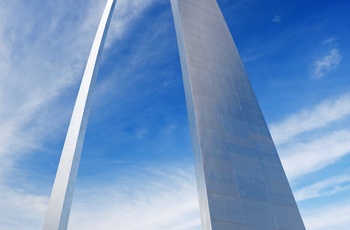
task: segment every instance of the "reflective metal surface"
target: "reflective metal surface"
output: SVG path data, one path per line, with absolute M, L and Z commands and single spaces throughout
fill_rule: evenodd
M 48 207 L 46 218 L 43 226 L 43 230 L 63 230 L 67 229 L 68 222 L 77 174 L 80 158 L 83 143 L 87 124 L 91 101 L 91 94 L 98 70 L 100 56 L 102 52 L 104 43 L 107 33 L 109 23 L 117 0 L 108 0 L 97 32 L 95 38 L 86 67 L 79 91 L 67 134 L 63 149 Z
M 305 229 L 294 198 L 262 113 L 226 23 L 215 0 L 171 0 L 179 48 L 189 121 L 195 160 L 196 175 L 203 230 L 224 230 L 228 229 L 247 230 L 271 230 L 275 229 L 298 230 Z

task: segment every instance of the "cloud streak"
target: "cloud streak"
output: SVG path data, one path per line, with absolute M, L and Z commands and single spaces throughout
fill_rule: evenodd
M 194 175 L 192 167 L 177 167 L 169 166 L 165 169 L 162 165 L 162 168 L 141 170 L 136 174 L 131 172 L 128 177 L 120 178 L 110 184 L 96 186 L 82 190 L 77 190 L 70 220 L 69 229 L 76 230 L 80 229 L 93 230 L 98 229 L 111 230 L 116 228 L 132 230 L 161 230 L 165 229 L 176 230 L 200 230 L 200 225 L 199 210 Z
M 36 1 L 29 5 L 16 2 L 1 4 L 1 15 L 7 15 L 6 23 L 1 26 L 0 34 L 8 34 L 0 37 L 0 44 L 5 44 L 6 49 L 1 57 L 0 82 L 0 101 L 1 105 L 0 112 L 0 152 L 1 162 L 11 162 L 21 153 L 34 149 L 40 148 L 42 141 L 57 129 L 58 125 L 66 119 L 68 115 L 65 111 L 67 103 L 59 108 L 57 98 L 63 93 L 70 89 L 77 81 L 87 55 L 89 44 L 94 37 L 89 24 L 98 17 L 93 10 L 87 11 L 68 26 L 64 26 L 61 11 L 62 7 L 60 3 L 55 4 L 49 3 L 41 5 L 48 11 L 37 11 Z M 63 116 L 52 116 L 56 113 Z M 7 168 L 0 163 L 2 169 Z
M 319 230 L 342 229 L 347 229 L 350 225 L 350 220 L 349 216 L 350 210 L 350 202 L 346 201 L 341 203 L 333 205 L 318 207 L 320 208 L 305 213 L 304 218 L 305 224 L 307 229 L 314 230 Z
M 281 158 L 282 161 L 287 174 L 290 179 L 295 179 L 295 178 L 321 169 L 335 162 L 345 155 L 350 153 L 350 132 L 346 130 L 341 130 L 330 134 L 325 135 L 309 142 L 303 142 L 293 143 L 285 147 L 280 148 Z
M 345 191 L 350 189 L 350 176 L 346 175 L 342 175 L 344 176 L 333 177 L 313 184 L 302 188 L 298 190 L 294 193 L 297 201 L 307 200 L 308 199 L 320 197 L 327 196 L 335 194 L 339 192 Z
M 0 208 L 0 229 L 12 230 L 23 229 L 32 230 L 39 229 L 41 226 L 42 218 L 46 210 L 46 206 L 48 201 L 47 197 L 43 196 L 32 195 L 20 190 L 15 190 L 4 187 L 0 187 L 0 201 L 1 207 L 6 207 L 6 211 Z
M 116 4 L 115 11 L 113 15 L 112 22 L 110 26 L 108 34 L 108 38 L 105 45 L 105 49 L 109 49 L 114 42 L 118 40 L 123 38 L 124 34 L 128 32 L 128 25 L 141 15 L 143 11 L 144 11 L 157 1 L 153 0 L 118 0 Z
M 270 125 L 270 131 L 276 145 L 280 145 L 285 143 L 289 141 L 298 135 L 306 132 L 325 127 L 333 122 L 338 121 L 347 117 L 350 116 L 350 94 L 346 94 L 336 99 L 328 100 L 324 101 L 310 109 L 301 111 L 297 113 L 293 114 L 289 116 L 285 119 L 280 122 Z
M 318 79 L 323 77 L 330 72 L 337 69 L 342 59 L 342 57 L 338 49 L 334 47 L 332 48 L 331 46 L 331 48 L 328 53 L 328 54 L 317 60 L 316 59 L 314 73 L 316 79 Z M 332 46 L 333 39 L 327 39 L 324 43 L 328 43 Z
M 348 120 L 350 116 L 350 97 L 348 93 L 337 98 L 324 101 L 320 103 L 312 108 L 298 112 L 277 123 L 270 126 L 271 133 L 278 149 L 287 174 L 290 179 L 294 179 L 303 175 L 322 169 L 327 166 L 332 164 L 337 161 L 342 157 L 350 153 L 350 131 L 345 127 L 341 127 L 337 131 L 334 125 L 337 122 Z

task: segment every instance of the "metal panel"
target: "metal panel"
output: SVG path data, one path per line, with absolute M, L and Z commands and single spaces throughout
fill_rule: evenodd
M 116 4 L 116 0 L 108 0 L 98 28 L 90 54 L 82 80 L 72 116 L 63 149 L 50 199 L 45 221 L 43 226 L 43 230 L 66 230 L 67 228 L 74 190 L 81 154 L 88 118 L 91 102 L 91 95 L 98 70 L 99 62 L 105 40 L 115 4 Z
M 198 193 L 201 212 L 202 226 L 204 230 L 224 230 L 228 229 L 261 230 L 274 230 L 281 229 L 300 230 L 305 229 L 289 185 L 273 142 L 255 95 L 225 21 L 215 0 L 171 0 L 180 55 L 189 121 L 194 154 Z

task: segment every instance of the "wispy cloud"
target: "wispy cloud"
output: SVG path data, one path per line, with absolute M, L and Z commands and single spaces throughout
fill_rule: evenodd
M 329 38 L 331 39 L 326 39 L 323 43 L 330 46 L 329 50 L 327 54 L 317 60 L 316 61 L 314 65 L 314 74 L 315 78 L 321 78 L 325 76 L 325 75 L 333 70 L 337 69 L 342 59 L 342 57 L 338 48 L 337 49 L 337 44 L 334 43 L 335 38 Z
M 294 137 L 300 134 L 313 130 L 327 126 L 333 122 L 338 121 L 347 117 L 350 116 L 350 94 L 345 94 L 338 98 L 324 101 L 313 107 L 309 109 L 305 109 L 297 113 L 293 114 L 289 116 L 285 119 L 280 122 L 271 125 L 270 130 L 276 145 L 280 145 L 289 141 Z
M 71 214 L 69 225 L 69 229 L 74 230 L 94 230 L 98 229 L 111 230 L 117 226 L 121 229 L 136 230 L 161 230 L 165 229 L 176 230 L 201 230 L 200 222 L 198 201 L 194 174 L 192 165 L 183 166 L 159 165 L 159 168 L 133 168 L 124 176 L 120 176 L 114 180 L 109 181 L 105 183 L 90 183 L 77 188 Z M 32 230 L 41 228 L 44 215 L 47 207 L 48 197 L 44 196 L 29 195 L 23 191 L 0 187 L 1 191 L 0 196 L 0 200 L 1 206 L 7 205 L 6 211 L 0 211 L 0 229 L 16 230 L 21 229 Z
M 271 133 L 279 151 L 285 169 L 289 178 L 294 179 L 298 177 L 321 169 L 335 162 L 342 157 L 350 153 L 350 131 L 344 127 L 335 131 L 332 126 L 334 123 L 349 119 L 350 115 L 350 97 L 348 93 L 339 97 L 326 100 L 307 110 L 303 110 L 291 115 L 280 122 L 271 125 Z
M 27 152 L 32 149 L 39 148 L 44 138 L 50 136 L 50 132 L 57 130 L 58 124 L 62 124 L 67 117 L 65 104 L 58 106 L 58 96 L 70 89 L 79 79 L 93 36 L 93 32 L 89 26 L 93 20 L 98 20 L 99 15 L 94 10 L 86 11 L 67 27 L 60 11 L 65 8 L 59 3 L 40 4 L 45 10 L 37 12 L 37 1 L 29 5 L 16 2 L 1 4 L 0 10 L 2 15 L 8 16 L 5 22 L 0 28 L 0 34 L 5 36 L 0 36 L 0 44 L 6 44 L 5 52 L 0 56 L 2 65 L 0 71 L 0 131 L 0 145 L 1 169 L 4 169 L 2 162 L 10 162 L 18 157 L 18 153 Z M 52 116 L 58 113 L 62 116 Z M 71 13 L 66 10 L 67 16 Z
M 112 22 L 109 29 L 108 38 L 106 42 L 105 47 L 107 49 L 117 40 L 123 38 L 124 34 L 128 32 L 128 24 L 132 23 L 132 21 L 139 17 L 142 13 L 145 10 L 153 4 L 156 0 L 118 0 L 115 9 L 113 16 Z
M 339 176 L 330 178 L 313 184 L 302 188 L 296 191 L 294 194 L 297 201 L 300 201 L 308 199 L 331 195 L 335 194 L 339 192 L 345 191 L 350 189 L 350 176 L 346 175 L 342 176 Z
M 48 198 L 45 196 L 30 195 L 23 191 L 19 190 L 15 190 L 4 187 L 0 187 L 0 201 L 1 207 L 6 207 L 6 210 L 0 209 L 0 229 L 13 230 L 22 229 L 31 230 L 40 229 L 44 213 L 46 209 Z
M 199 210 L 194 175 L 192 167 L 177 167 L 169 166 L 162 168 L 156 169 L 148 169 L 139 171 L 136 175 L 133 173 L 129 176 L 110 182 L 111 184 L 100 185 L 90 189 L 82 190 L 77 190 L 70 220 L 69 229 L 76 230 L 80 229 L 93 230 L 98 229 L 111 230 L 116 228 L 132 230 L 161 230 L 165 229 L 178 230 L 200 230 L 200 225 Z
M 304 218 L 305 224 L 307 229 L 312 230 L 320 230 L 347 229 L 350 225 L 350 220 L 349 216 L 350 210 L 350 201 L 346 201 L 341 203 L 318 207 L 318 208 L 308 212 L 304 213 Z
M 281 158 L 284 165 L 284 167 L 289 178 L 292 179 L 305 174 L 319 170 L 335 162 L 342 157 L 350 153 L 350 131 L 345 130 L 341 130 L 317 138 L 309 142 L 303 142 L 291 143 L 290 145 L 279 148 L 281 154 Z
M 275 15 L 272 21 L 275 23 L 276 23 L 280 24 L 281 22 L 281 17 L 279 15 Z

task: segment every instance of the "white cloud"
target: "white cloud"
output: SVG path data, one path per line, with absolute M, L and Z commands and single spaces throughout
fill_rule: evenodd
M 304 213 L 304 220 L 306 227 L 306 229 L 311 230 L 348 230 L 350 225 L 350 220 L 349 216 L 350 210 L 350 201 L 346 201 L 338 204 L 334 204 L 327 206 L 323 206 L 308 212 Z
M 346 175 L 342 175 L 344 176 L 339 176 L 330 178 L 316 183 L 302 188 L 296 191 L 294 194 L 297 201 L 300 201 L 308 199 L 331 195 L 350 189 L 350 176 Z
M 275 15 L 273 19 L 274 24 L 275 23 L 279 23 L 277 24 L 281 23 L 281 17 L 279 15 Z
M 116 4 L 115 10 L 108 34 L 108 38 L 106 42 L 105 47 L 107 50 L 112 45 L 113 41 L 117 40 L 122 38 L 125 33 L 128 32 L 128 28 L 133 20 L 139 17 L 142 13 L 145 10 L 153 4 L 156 0 L 118 0 Z
M 11 162 L 19 157 L 19 153 L 27 152 L 33 149 L 40 148 L 43 139 L 55 132 L 62 123 L 68 118 L 65 105 L 58 106 L 58 96 L 63 93 L 78 81 L 93 37 L 93 32 L 91 28 L 91 21 L 98 19 L 100 13 L 93 10 L 85 11 L 78 16 L 76 21 L 70 22 L 68 27 L 62 13 L 64 12 L 68 15 L 72 12 L 64 8 L 64 4 L 60 2 L 40 4 L 44 10 L 38 11 L 38 2 L 33 2 L 29 4 L 18 1 L 0 3 L 0 14 L 6 16 L 6 20 L 2 21 L 0 29 L 0 43 L 6 50 L 0 57 L 0 93 L 0 147 L 1 168 L 0 176 L 11 166 Z M 62 114 L 56 117 L 52 114 Z
M 320 78 L 331 71 L 337 69 L 342 59 L 342 57 L 338 49 L 336 48 L 331 48 L 328 53 L 328 54 L 321 58 L 315 62 L 315 67 L 314 71 L 315 75 L 316 78 Z
M 155 170 L 148 170 L 122 178 L 116 180 L 107 184 L 84 190 L 77 189 L 70 218 L 69 229 L 76 229 L 93 230 L 98 229 L 111 230 L 116 228 L 132 230 L 161 230 L 165 229 L 174 230 L 200 230 L 200 223 L 198 201 L 193 170 L 178 168 L 167 166 L 168 167 Z
M 350 131 L 345 130 L 341 130 L 317 138 L 311 141 L 306 143 L 302 142 L 292 143 L 286 146 L 279 148 L 280 153 L 282 162 L 287 175 L 291 179 L 319 170 L 335 162 L 342 157 L 350 153 Z
M 13 230 L 22 229 L 31 230 L 40 229 L 42 220 L 44 214 L 46 210 L 47 201 L 48 201 L 47 197 L 27 194 L 23 191 L 10 189 L 5 187 L 0 187 L 0 201 L 1 207 L 6 207 L 6 209 L 0 208 L 0 229 Z
M 303 110 L 294 114 L 279 122 L 270 126 L 271 133 L 278 149 L 287 174 L 289 178 L 294 179 L 298 177 L 321 169 L 335 162 L 342 157 L 350 153 L 350 131 L 343 127 L 342 130 L 335 131 L 334 127 L 330 127 L 336 122 L 339 122 L 349 118 L 350 114 L 350 94 L 345 94 L 338 98 L 324 101 L 313 107 L 307 110 Z
M 324 127 L 334 122 L 350 116 L 350 94 L 346 94 L 336 99 L 324 101 L 319 104 L 308 110 L 303 110 L 297 113 L 291 115 L 285 119 L 280 122 L 271 125 L 270 128 L 271 134 L 273 138 L 276 145 L 280 145 L 289 141 L 294 137 L 300 134 L 320 128 Z
M 324 40 L 323 43 L 323 44 L 328 45 L 330 45 L 331 48 L 335 43 L 335 39 L 336 40 L 334 37 L 330 37 L 330 38 Z

